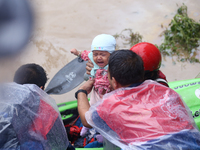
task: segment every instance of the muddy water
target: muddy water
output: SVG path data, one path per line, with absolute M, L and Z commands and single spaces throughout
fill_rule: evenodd
M 99 1 L 83 0 L 75 0 L 71 1 L 61 0 L 57 1 L 53 0 L 37 0 L 31 1 L 34 9 L 36 21 L 34 31 L 30 41 L 22 53 L 15 57 L 0 60 L 1 76 L 1 80 L 6 81 L 12 81 L 14 73 L 19 66 L 26 63 L 37 63 L 44 67 L 48 74 L 49 81 L 62 67 L 76 57 L 69 53 L 71 48 L 76 48 L 80 50 L 89 49 L 93 38 L 98 34 L 105 33 L 113 35 L 122 31 L 123 29 L 130 28 L 135 32 L 140 33 L 143 37 L 143 41 L 150 42 L 154 44 L 160 44 L 162 40 L 159 36 L 163 29 L 160 25 L 167 26 L 175 14 L 177 9 L 177 3 L 180 7 L 184 2 L 188 7 L 188 15 L 196 21 L 200 21 L 200 11 L 199 9 L 200 1 L 192 0 L 172 0 L 168 1 L 164 0 L 153 0 L 149 1 L 145 0 L 136 1 L 130 0 L 103 0 Z M 200 71 L 200 64 L 178 63 L 174 64 L 172 58 L 168 57 L 163 60 L 161 69 L 167 77 L 168 81 L 182 80 L 194 78 L 197 76 Z M 74 100 L 74 94 L 77 88 L 66 94 L 60 95 L 52 95 L 55 99 L 57 103 Z M 123 45 L 121 40 L 117 40 L 119 48 L 130 48 L 130 45 Z

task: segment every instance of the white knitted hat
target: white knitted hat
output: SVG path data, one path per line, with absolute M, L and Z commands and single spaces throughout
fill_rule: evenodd
M 91 51 L 97 50 L 106 51 L 110 53 L 113 53 L 111 52 L 115 51 L 116 46 L 116 42 L 115 38 L 111 35 L 105 34 L 102 34 L 98 35 L 93 39 L 91 47 Z

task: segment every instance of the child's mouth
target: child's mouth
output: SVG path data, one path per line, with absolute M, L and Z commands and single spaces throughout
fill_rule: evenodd
M 97 63 L 99 67 L 104 67 L 104 62 L 99 62 Z

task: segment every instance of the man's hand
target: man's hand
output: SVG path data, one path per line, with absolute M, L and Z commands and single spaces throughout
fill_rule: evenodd
M 87 60 L 89 61 L 86 63 L 86 72 L 88 75 L 92 75 L 90 73 L 92 69 L 94 66 L 91 60 Z
M 93 87 L 94 81 L 94 79 L 90 80 L 89 80 L 84 83 L 79 89 L 81 89 L 86 90 L 88 94 L 90 93 Z

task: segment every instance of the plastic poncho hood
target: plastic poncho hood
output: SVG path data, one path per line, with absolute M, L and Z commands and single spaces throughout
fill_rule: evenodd
M 53 149 L 60 150 L 67 149 L 68 144 L 69 144 L 66 132 L 59 112 L 55 101 L 42 90 L 38 86 L 31 84 L 24 85 L 20 85 L 15 83 L 10 83 L 6 84 L 0 85 L 0 138 L 0 149 L 29 149 L 46 150 Z
M 148 80 L 136 87 L 121 88 L 107 94 L 103 98 L 103 100 L 94 105 L 90 107 L 90 110 L 86 114 L 86 118 L 89 124 L 95 128 L 98 131 L 107 139 L 114 144 L 124 149 L 146 149 L 150 150 L 161 149 L 186 149 L 190 148 L 199 149 L 200 147 L 200 134 L 196 126 L 187 106 L 186 107 L 179 95 L 176 92 L 169 88 L 153 81 Z

